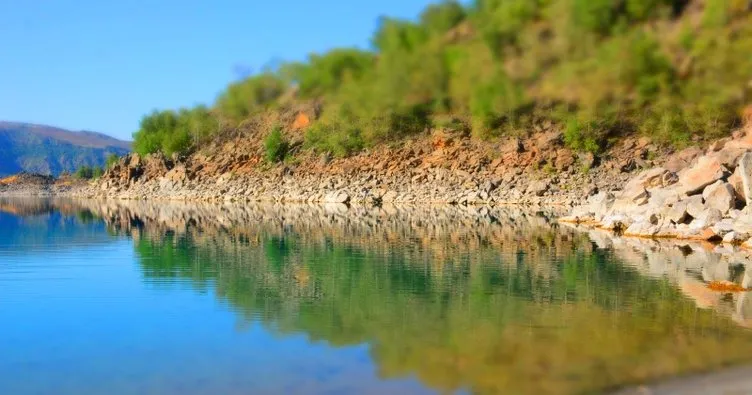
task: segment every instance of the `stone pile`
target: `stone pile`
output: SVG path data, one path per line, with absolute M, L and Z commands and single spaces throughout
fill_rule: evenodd
M 589 198 L 586 204 L 575 208 L 569 216 L 559 219 L 564 222 L 572 222 L 615 231 L 624 235 L 651 238 L 670 238 L 725 242 L 732 244 L 752 244 L 752 150 L 752 134 L 720 140 L 710 146 L 704 154 L 692 160 L 677 164 L 676 159 L 667 162 L 665 167 L 657 167 L 637 174 L 618 192 L 601 192 Z

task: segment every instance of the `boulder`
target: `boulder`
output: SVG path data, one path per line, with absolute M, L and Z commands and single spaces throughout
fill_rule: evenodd
M 727 174 L 727 169 L 721 164 L 717 158 L 706 156 L 702 156 L 695 165 L 681 173 L 679 177 L 680 187 L 683 193 L 691 196 L 702 192 L 704 188 L 723 178 Z
M 541 180 L 530 183 L 528 187 L 527 192 L 535 195 L 536 196 L 542 196 L 548 191 L 549 187 L 549 182 L 544 180 Z
M 327 193 L 324 197 L 324 203 L 332 203 L 345 204 L 349 202 L 351 198 L 348 194 L 343 191 L 338 191 L 334 192 Z
M 694 230 L 699 230 L 704 229 L 713 225 L 719 222 L 723 219 L 723 215 L 720 210 L 713 208 L 708 208 L 701 214 L 690 223 L 690 228 Z
M 689 219 L 689 215 L 687 212 L 687 208 L 688 204 L 687 201 L 680 201 L 676 203 L 665 212 L 665 218 L 676 224 L 685 223 Z
M 689 147 L 675 154 L 664 164 L 664 168 L 670 171 L 674 172 L 678 172 L 682 170 L 687 168 L 698 156 L 702 155 L 702 150 L 697 147 Z
M 719 210 L 723 215 L 731 209 L 735 207 L 736 199 L 736 194 L 734 188 L 728 183 L 721 181 L 717 181 L 717 182 L 707 187 L 703 192 L 703 197 L 705 201 L 705 206 Z
M 728 145 L 719 151 L 710 155 L 713 157 L 722 165 L 729 169 L 735 169 L 740 159 L 747 151 L 745 148 L 734 145 Z
M 624 236 L 649 237 L 653 237 L 657 235 L 660 231 L 660 227 L 652 224 L 646 221 L 647 222 L 636 222 L 630 225 L 624 232 Z
M 740 171 L 739 175 L 742 181 L 742 190 L 745 201 L 748 207 L 752 202 L 752 153 L 747 152 L 741 158 L 739 163 Z
M 611 208 L 615 200 L 613 194 L 606 192 L 601 192 L 597 194 L 592 196 L 588 200 L 588 204 L 589 212 L 593 214 L 597 218 L 603 217 Z
M 177 165 L 172 170 L 168 171 L 164 177 L 165 178 L 171 181 L 179 183 L 185 181 L 187 178 L 187 173 L 186 169 L 184 165 Z
M 702 195 L 694 195 L 683 200 L 687 202 L 687 213 L 694 218 L 699 217 L 706 209 Z
M 743 181 L 741 175 L 741 170 L 742 172 L 741 166 L 737 166 L 733 174 L 727 180 L 729 184 L 731 184 L 734 189 L 736 196 L 739 201 L 746 201 L 746 198 L 744 194 L 744 188 Z

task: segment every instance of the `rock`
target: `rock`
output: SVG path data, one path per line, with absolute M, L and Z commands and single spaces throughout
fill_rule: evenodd
M 723 215 L 731 209 L 735 207 L 736 195 L 734 188 L 728 183 L 722 181 L 718 181 L 707 188 L 703 191 L 703 197 L 705 201 L 705 206 L 719 210 Z
M 752 153 L 747 152 L 741 158 L 739 163 L 740 171 L 739 175 L 742 181 L 743 190 L 742 190 L 745 201 L 748 206 L 752 205 Z
M 553 146 L 561 144 L 563 140 L 563 136 L 561 132 L 557 131 L 549 131 L 551 132 L 542 133 L 538 135 L 537 139 L 538 147 L 542 147 L 549 148 Z
M 527 192 L 535 195 L 536 196 L 542 196 L 548 191 L 549 187 L 549 182 L 542 180 L 538 180 L 540 181 L 535 181 L 531 183 L 528 187 Z
M 709 227 L 719 222 L 723 219 L 723 215 L 720 210 L 713 208 L 708 208 L 701 214 L 690 223 L 690 228 L 695 230 L 702 229 Z
M 705 212 L 706 208 L 702 195 L 694 195 L 683 200 L 687 202 L 687 213 L 694 218 L 698 218 L 700 216 Z
M 610 193 L 606 192 L 601 192 L 597 194 L 592 196 L 588 200 L 588 211 L 594 215 L 594 217 L 599 218 L 603 217 L 611 208 L 615 200 L 614 196 Z
M 723 237 L 723 242 L 726 243 L 737 245 L 744 243 L 745 241 L 749 239 L 749 235 L 742 233 L 732 231 L 728 233 Z
M 731 184 L 734 189 L 737 199 L 737 200 L 746 202 L 746 198 L 744 194 L 744 188 L 743 181 L 741 175 L 741 166 L 737 166 L 733 174 L 727 180 L 729 184 Z
M 687 212 L 688 201 L 680 201 L 671 206 L 665 214 L 665 218 L 676 224 L 685 223 L 689 219 L 689 215 Z
M 660 231 L 660 227 L 652 224 L 648 222 L 635 222 L 628 227 L 624 232 L 624 236 L 649 237 L 653 237 L 657 235 Z
M 184 165 L 178 165 L 171 170 L 166 173 L 165 178 L 174 182 L 180 183 L 186 180 L 187 176 L 186 169 Z
M 395 191 L 388 191 L 381 196 L 381 201 L 387 203 L 391 203 L 395 201 L 398 195 L 399 194 Z
M 687 168 L 692 162 L 696 158 L 702 154 L 702 150 L 697 147 L 689 147 L 672 156 L 664 165 L 664 168 L 675 173 Z
M 349 202 L 351 198 L 348 194 L 342 191 L 338 191 L 334 192 L 327 193 L 324 197 L 324 203 L 334 203 L 345 204 Z
M 711 156 L 728 169 L 735 169 L 741 157 L 745 154 L 747 150 L 741 147 L 732 146 L 728 146 L 715 153 L 711 154 Z
M 633 223 L 632 219 L 627 216 L 623 215 L 615 214 L 617 215 L 606 216 L 601 222 L 601 228 L 614 231 L 623 231 L 629 228 Z M 651 224 L 654 224 L 651 220 Z
M 554 167 L 559 171 L 564 171 L 570 169 L 575 163 L 575 158 L 571 151 L 567 149 L 561 149 L 557 151 L 557 155 L 554 163 Z
M 127 162 L 127 166 L 132 168 L 139 167 L 141 164 L 141 156 L 137 153 L 132 153 L 128 158 Z
M 582 164 L 583 168 L 589 169 L 593 168 L 596 164 L 597 159 L 593 153 L 582 153 L 578 154 L 578 159 L 581 164 Z
M 680 190 L 688 195 L 694 195 L 702 192 L 704 188 L 723 178 L 727 172 L 726 168 L 715 158 L 706 156 L 702 156 L 695 165 L 681 173 L 679 177 Z

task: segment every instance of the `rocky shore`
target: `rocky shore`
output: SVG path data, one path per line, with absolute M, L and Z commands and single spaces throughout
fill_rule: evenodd
M 122 159 L 93 187 L 80 191 L 78 195 L 91 198 L 245 202 L 285 202 L 340 203 L 359 205 L 378 205 L 388 203 L 483 205 L 511 204 L 572 206 L 599 192 L 612 192 L 621 187 L 635 170 L 660 165 L 671 152 L 654 145 L 646 139 L 628 138 L 602 156 L 577 153 L 564 146 L 562 133 L 543 127 L 540 132 L 526 138 L 510 138 L 495 143 L 481 142 L 450 132 L 439 132 L 392 146 L 384 146 L 346 158 L 333 158 L 329 155 L 300 150 L 284 163 L 273 165 L 265 163 L 259 136 L 240 135 L 217 142 L 186 158 L 166 158 L 160 155 L 141 156 L 133 154 Z M 691 149 L 681 154 L 689 159 L 700 150 Z
M 503 205 L 575 207 L 560 221 L 608 230 L 624 236 L 700 240 L 752 247 L 752 135 L 747 127 L 702 149 L 696 145 L 676 152 L 653 144 L 647 139 L 626 138 L 599 156 L 573 152 L 564 145 L 562 133 L 543 126 L 540 131 L 526 138 L 508 138 L 495 143 L 479 142 L 462 135 L 441 131 L 394 146 L 382 146 L 354 156 L 338 158 L 299 149 L 286 162 L 272 165 L 264 161 L 264 149 L 258 136 L 240 134 L 212 142 L 196 153 L 184 158 L 130 154 L 111 167 L 100 180 L 89 183 L 78 183 L 28 175 L 0 184 L 0 196 L 63 196 L 98 199 L 252 203 L 333 203 L 354 206 L 378 206 L 394 204 L 441 204 L 488 207 Z
M 685 166 L 673 166 L 669 163 L 641 172 L 628 181 L 620 191 L 603 191 L 588 198 L 586 204 L 576 207 L 571 214 L 559 220 L 616 232 L 623 235 L 647 238 L 666 238 L 720 242 L 752 248 L 752 144 L 752 135 L 739 133 L 733 137 L 720 140 L 711 145 L 704 154 L 692 160 Z
M 63 178 L 57 179 L 51 176 L 28 173 L 21 173 L 16 175 L 0 179 L 0 196 L 13 197 L 42 197 L 63 196 L 67 195 L 78 194 L 87 188 L 87 184 L 84 182 L 67 178 Z

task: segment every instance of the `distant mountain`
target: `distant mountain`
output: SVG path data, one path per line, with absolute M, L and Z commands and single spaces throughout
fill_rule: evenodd
M 22 171 L 52 175 L 56 176 L 65 171 L 72 172 L 84 165 L 93 166 L 101 166 L 105 164 L 106 157 L 111 154 L 123 155 L 130 151 L 130 143 L 103 134 L 86 131 L 75 132 L 49 126 L 22 123 L 6 122 L 0 121 L 0 176 L 18 173 Z

